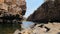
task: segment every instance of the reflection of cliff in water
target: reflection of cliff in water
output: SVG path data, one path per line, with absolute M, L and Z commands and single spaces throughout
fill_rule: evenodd
M 19 24 L 23 23 L 19 20 L 23 19 L 18 16 L 20 15 L 16 15 L 8 14 L 10 15 L 6 14 L 3 14 L 3 16 L 0 16 L 0 34 L 7 34 L 11 33 L 11 34 L 17 29 L 21 30 L 21 25 Z

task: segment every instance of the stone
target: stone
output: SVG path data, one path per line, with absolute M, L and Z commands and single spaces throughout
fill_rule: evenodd
M 26 4 L 25 0 L 0 0 L 0 8 L 6 10 L 11 13 L 16 14 L 24 15 L 26 11 Z
M 21 30 L 21 26 L 23 17 L 24 14 L 25 16 L 26 8 L 26 1 L 24 0 L 0 0 L 0 34 L 11 34 L 9 33 L 13 34 L 13 32 L 17 29 Z
M 0 4 L 5 2 L 4 1 L 4 0 L 0 0 Z
M 55 0 L 55 1 L 48 1 L 43 3 L 39 8 L 37 8 L 37 10 L 35 10 L 35 12 L 29 16 L 27 20 L 28 21 L 38 22 L 38 23 L 48 23 L 48 22 L 60 22 L 60 8 L 59 7 L 60 7 L 60 3 L 59 3 L 60 1 L 59 0 Z M 59 1 L 59 2 L 58 1 Z
M 38 24 L 35 26 L 33 27 L 35 28 L 27 29 L 23 29 L 21 32 L 21 34 L 60 34 L 60 29 L 59 31 L 60 27 L 59 28 L 60 24 L 59 22 L 59 24 L 55 23 L 56 24 L 49 23 L 48 24 L 44 24 L 44 26 L 42 28 L 38 26 L 41 26 L 43 24 Z M 47 32 L 46 26 L 48 28 L 49 28 L 51 29 Z

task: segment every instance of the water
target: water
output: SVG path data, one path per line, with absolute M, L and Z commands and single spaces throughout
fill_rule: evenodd
M 29 28 L 33 26 L 35 24 L 33 22 L 27 21 L 23 21 L 22 23 L 22 27 L 25 28 Z
M 4 25 L 0 24 L 0 34 L 12 34 L 19 30 L 20 28 L 19 25 L 15 24 L 13 25 L 15 26 L 9 25 L 11 24 L 6 24 Z M 21 22 L 23 23 L 22 26 L 24 29 L 27 28 L 29 28 L 33 26 L 35 24 L 33 22 L 25 21 Z M 18 30 L 17 30 L 17 29 L 18 29 Z

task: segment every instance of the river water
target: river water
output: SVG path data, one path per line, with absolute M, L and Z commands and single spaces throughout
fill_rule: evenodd
M 29 28 L 33 26 L 35 24 L 33 22 L 27 21 L 23 21 L 22 24 L 22 28 L 25 28 L 23 29 L 28 28 Z
M 3 24 L 5 25 L 0 24 L 0 34 L 9 34 L 16 33 L 17 34 L 17 32 L 21 32 L 19 30 L 20 27 L 18 26 L 20 25 L 14 24 L 14 26 L 11 25 L 10 27 L 10 24 Z M 32 27 L 34 24 L 33 22 L 27 21 L 23 21 L 22 24 L 22 28 L 24 28 L 24 29 Z

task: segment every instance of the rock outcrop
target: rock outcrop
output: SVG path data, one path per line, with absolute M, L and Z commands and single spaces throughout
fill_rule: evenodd
M 25 14 L 26 11 L 26 3 L 25 0 L 0 0 L 0 17 L 3 17 L 4 19 L 3 14 L 4 16 L 7 17 L 8 20 L 10 18 L 12 19 L 13 18 L 13 20 L 16 19 L 14 18 L 15 17 L 18 18 L 19 17 L 19 18 L 23 18 L 23 15 Z M 12 16 L 10 17 L 10 16 Z M 13 16 L 14 16 L 14 17 Z M 12 18 L 11 17 L 12 17 Z
M 45 2 L 36 10 L 35 11 L 33 14 L 28 17 L 27 21 L 30 21 L 42 23 L 55 22 L 60 22 L 60 0 L 56 0 L 54 1 L 49 1 Z
M 22 23 L 21 20 L 23 19 L 23 15 L 25 15 L 25 12 L 26 12 L 26 1 L 25 0 L 0 0 L 0 30 L 1 31 L 0 34 L 6 34 L 10 32 L 12 34 L 15 31 L 15 29 L 20 29 L 21 30 L 20 28 L 21 28 L 21 25 L 20 25 Z M 11 31 L 9 31 L 10 29 Z M 13 32 L 12 31 L 13 31 Z
M 53 23 L 47 23 L 49 24 L 44 24 L 44 26 L 42 27 L 38 27 L 42 25 L 41 24 L 37 24 L 34 28 L 29 29 L 25 29 L 21 31 L 21 34 L 59 34 L 60 32 L 60 23 L 55 23 L 51 24 Z M 51 29 L 48 31 L 46 30 Z

